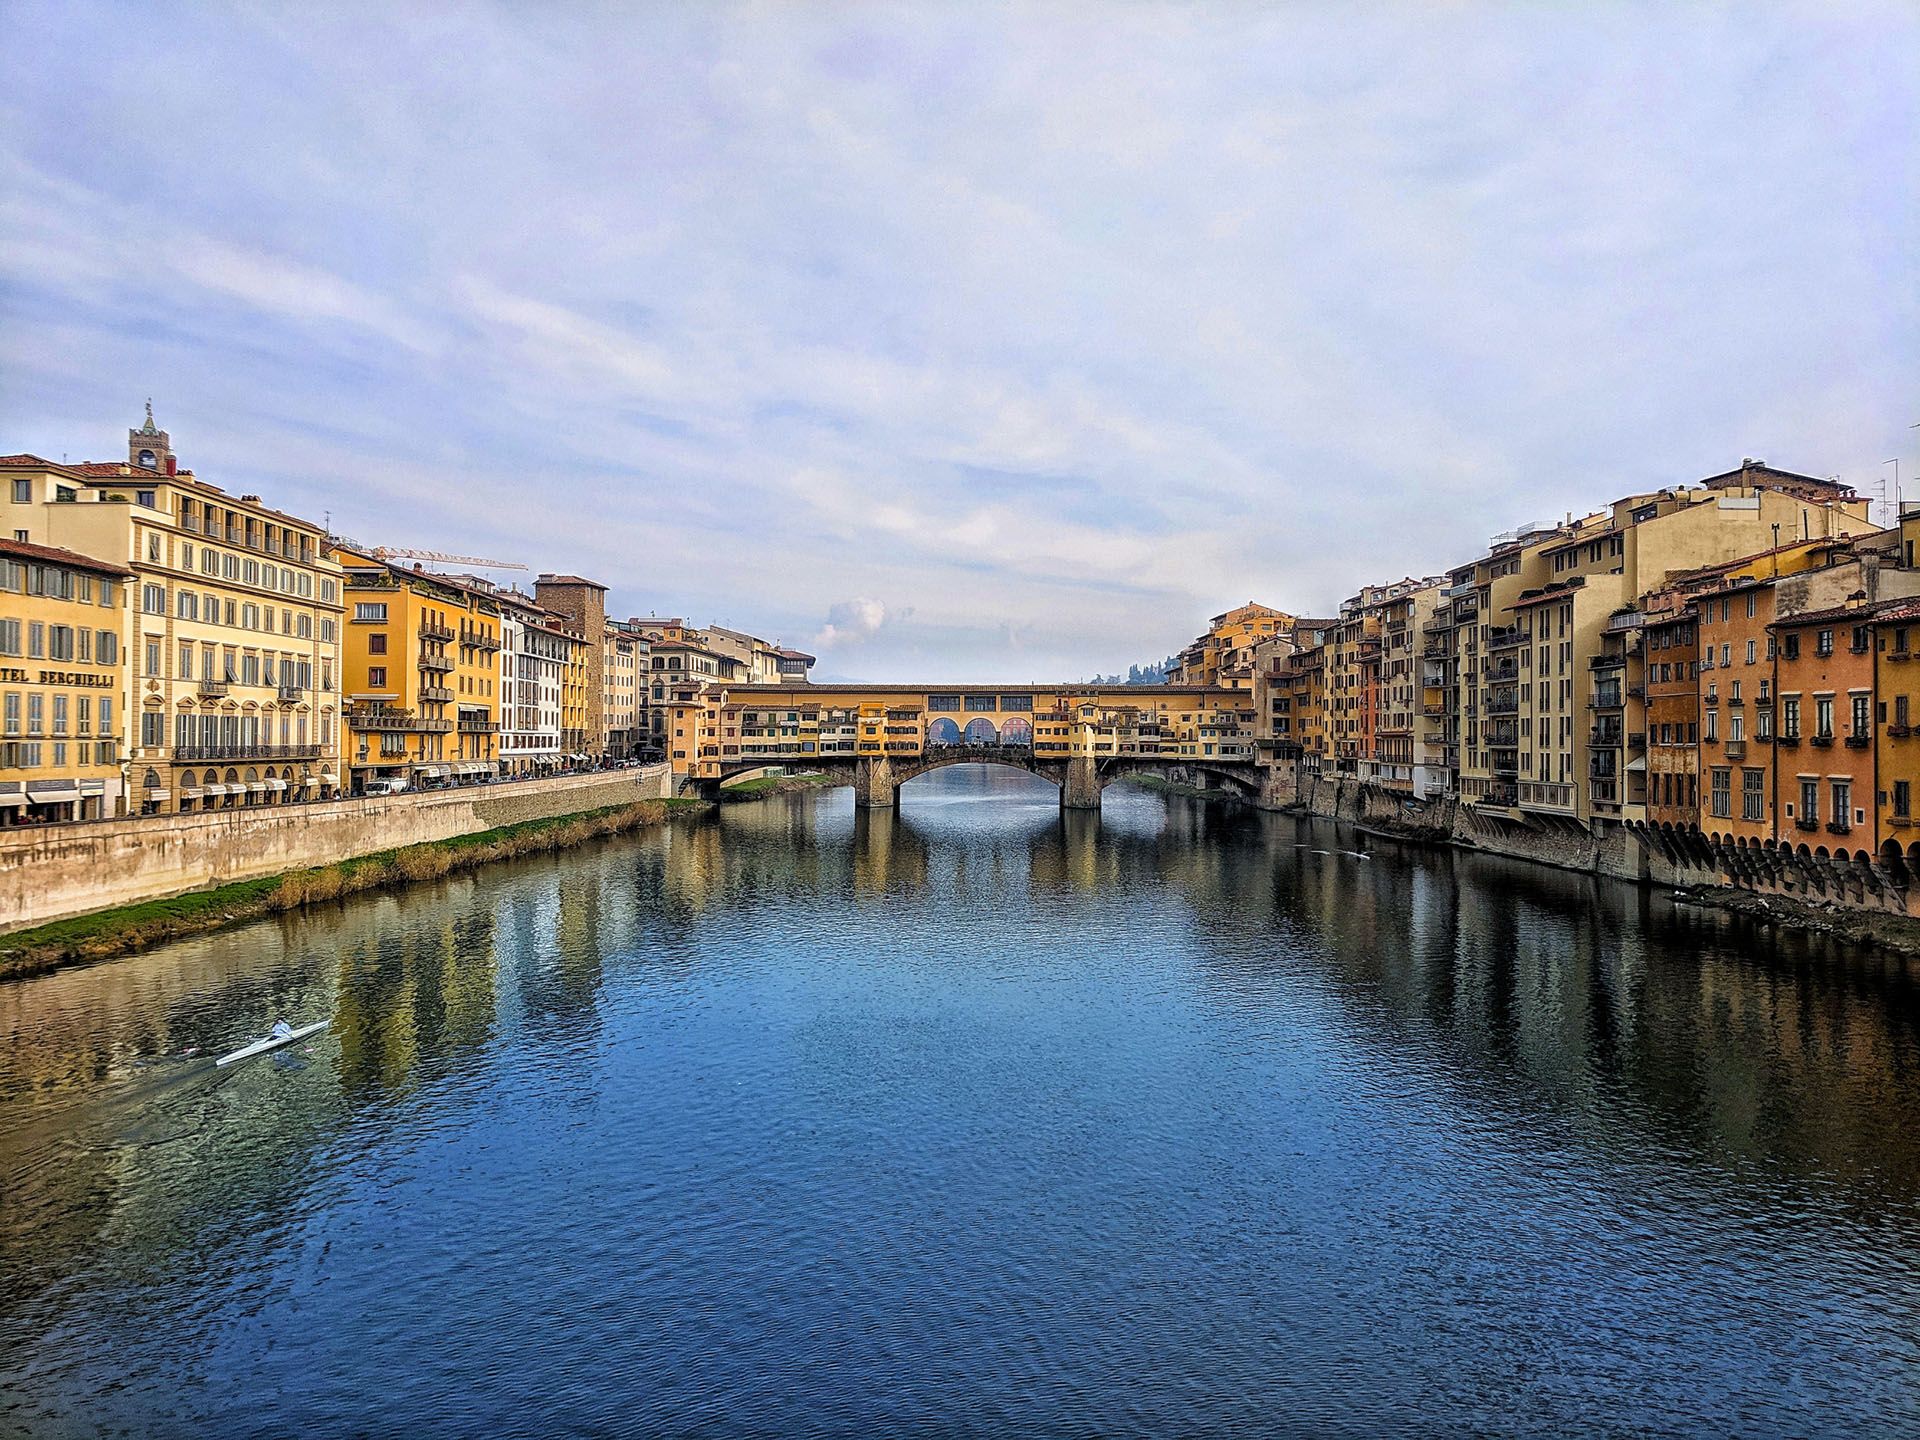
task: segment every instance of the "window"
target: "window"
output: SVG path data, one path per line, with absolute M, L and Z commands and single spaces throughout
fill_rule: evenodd
M 1757 597 L 1755 593 L 1750 591 L 1746 596 L 1746 616 L 1753 619 L 1756 615 Z
M 1743 769 L 1742 802 L 1742 820 L 1751 822 L 1764 819 L 1764 770 L 1753 768 Z
M 1799 818 L 1804 825 L 1810 826 L 1818 823 L 1818 794 L 1819 788 L 1817 780 L 1805 779 L 1800 782 L 1800 802 L 1801 808 Z
M 72 627 L 64 625 L 55 625 L 50 627 L 48 634 L 49 642 L 48 659 L 71 661 L 74 657 L 74 632 Z
M 1870 732 L 1871 727 L 1870 714 L 1870 698 L 1868 694 L 1860 693 L 1851 696 L 1851 735 L 1865 738 Z
M 1817 632 L 1815 652 L 1818 656 L 1831 656 L 1834 648 L 1834 630 L 1830 629 L 1821 629 Z
M 150 677 L 159 677 L 163 672 L 161 650 L 161 642 L 157 639 L 147 639 L 145 646 L 145 674 Z
M 388 653 L 387 644 L 388 638 L 385 632 L 375 632 L 368 635 L 368 650 L 369 654 L 384 655 Z
M 163 587 L 153 584 L 146 584 L 143 588 L 143 611 L 148 614 L 165 615 L 165 593 Z
M 1756 737 L 1763 740 L 1770 739 L 1772 735 L 1772 710 L 1764 708 L 1755 711 L 1756 729 Z
M 141 716 L 141 743 L 143 747 L 161 747 L 166 744 L 165 731 L 165 714 L 159 711 L 144 711 Z
M 1833 734 L 1833 697 L 1816 697 L 1815 736 L 1821 738 L 1831 738 Z
M 1786 696 L 1781 699 L 1781 737 L 1787 739 L 1798 739 L 1800 735 L 1800 699 L 1796 696 Z
M 1718 710 L 1709 709 L 1704 712 L 1704 739 L 1711 742 L 1718 740 Z
M 12 499 L 14 503 L 32 503 L 32 484 L 30 479 L 22 478 L 15 478 L 12 483 Z
M 176 593 L 176 618 L 191 620 L 198 619 L 199 598 L 197 593 L 183 589 Z
M 1897 817 L 1910 819 L 1910 782 L 1905 780 L 1896 780 L 1892 787 L 1892 813 Z
M 1847 780 L 1832 780 L 1831 785 L 1832 808 L 1830 824 L 1838 828 L 1847 828 L 1851 813 L 1850 792 L 1851 781 Z
M 1714 767 L 1711 773 L 1710 802 L 1710 812 L 1714 817 L 1730 818 L 1731 814 L 1730 768 Z
M 385 623 L 388 609 L 386 602 L 355 602 L 353 620 L 358 623 Z
M 368 671 L 368 685 L 373 688 L 384 688 L 387 684 L 387 669 L 383 667 L 370 667 Z
M 21 655 L 21 624 L 18 619 L 0 618 L 0 655 L 17 656 Z
M 1781 654 L 1785 659 L 1792 660 L 1797 659 L 1799 655 L 1799 636 L 1795 634 L 1789 634 L 1782 638 L 1780 648 Z
M 1757 640 L 1749 639 L 1746 643 L 1746 651 L 1745 658 L 1748 665 L 1755 664 L 1757 659 Z

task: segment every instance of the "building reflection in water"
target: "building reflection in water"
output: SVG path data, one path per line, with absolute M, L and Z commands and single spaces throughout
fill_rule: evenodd
M 933 939 L 1020 965 L 1077 942 L 1075 917 L 1119 908 L 1146 948 L 1177 932 L 1201 957 L 1178 1001 L 1247 1016 L 1324 997 L 1347 1045 L 1386 1068 L 1414 1069 L 1465 1117 L 1525 1118 L 1596 1154 L 1655 1153 L 1737 1175 L 1747 1167 L 1910 1207 L 1920 1189 L 1920 1002 L 1908 967 L 1617 886 L 1484 856 L 1407 848 L 1328 825 L 1111 789 L 1105 814 L 1059 813 L 1051 786 L 1011 772 L 947 771 L 937 787 L 906 786 L 899 811 L 854 812 L 850 791 L 778 797 L 628 837 L 260 923 L 0 990 L 0 1170 L 10 1186 L 0 1230 L 0 1289 L 27 1302 L 82 1267 L 107 1265 L 130 1284 L 234 1229 L 296 1212 L 343 1155 L 380 1151 L 410 1108 L 502 1054 L 586 1097 L 604 1082 L 584 1061 L 609 1040 L 608 1006 L 679 1002 L 698 992 L 702 970 L 779 952 L 788 934 L 846 934 L 877 951 Z M 257 1066 L 215 1077 L 203 1057 L 264 1031 L 275 1017 L 334 1019 L 305 1072 Z

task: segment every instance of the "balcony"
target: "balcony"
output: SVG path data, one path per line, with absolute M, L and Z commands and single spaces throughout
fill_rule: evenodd
M 176 763 L 255 760 L 276 761 L 312 761 L 321 758 L 321 747 L 317 745 L 277 745 L 269 743 L 253 744 L 228 744 L 175 746 L 170 756 Z
M 1826 734 L 1818 734 L 1808 737 L 1810 745 L 1820 748 L 1831 748 L 1835 737 L 1830 733 Z
M 418 669 L 438 673 L 450 673 L 455 667 L 454 661 L 445 655 L 437 654 L 422 654 L 418 660 Z
M 1524 645 L 1529 642 L 1526 633 L 1515 627 L 1495 627 L 1490 631 L 1487 643 L 1490 650 L 1506 649 Z
M 1852 826 L 1847 822 L 1840 819 L 1827 823 L 1826 829 L 1831 833 L 1838 835 L 1844 835 L 1850 833 Z
M 1617 669 L 1623 667 L 1625 663 L 1625 656 L 1621 654 L 1598 654 L 1590 658 L 1589 663 L 1590 670 Z
M 1645 627 L 1647 621 L 1645 614 L 1637 610 L 1627 610 L 1611 615 L 1605 628 L 1612 633 Z
M 1905 723 L 1892 723 L 1887 726 L 1887 735 L 1898 738 L 1907 738 L 1911 733 L 1911 726 Z
M 454 698 L 454 692 L 448 687 L 436 685 L 421 685 L 419 692 L 420 699 L 425 702 L 451 703 Z
M 1746 755 L 1746 743 L 1744 739 L 1729 739 L 1724 744 L 1724 755 L 1729 762 L 1743 760 Z
M 1814 831 L 1819 829 L 1819 822 L 1817 817 L 1806 817 L 1802 816 L 1795 819 L 1796 828 L 1805 831 Z
M 230 694 L 232 683 L 230 679 L 201 679 L 196 685 L 197 693 L 204 697 L 224 697 Z
M 283 704 L 296 704 L 305 697 L 305 688 L 297 683 L 287 684 L 282 683 L 277 688 L 277 700 Z
M 1590 731 L 1589 742 L 1590 746 L 1616 749 L 1621 746 L 1624 732 L 1616 727 L 1595 727 Z
M 1800 742 L 1800 735 L 1783 733 L 1777 737 L 1775 743 L 1781 748 L 1797 748 Z
M 1871 742 L 1871 737 L 1869 733 L 1854 732 L 1848 734 L 1845 738 L 1844 743 L 1848 748 L 1861 749 L 1867 748 Z
M 458 730 L 463 733 L 474 733 L 485 734 L 496 733 L 499 729 L 498 722 L 483 716 L 461 715 L 458 720 Z
M 421 639 L 430 641 L 449 642 L 455 640 L 455 630 L 451 627 L 423 620 L 419 626 L 418 633 Z

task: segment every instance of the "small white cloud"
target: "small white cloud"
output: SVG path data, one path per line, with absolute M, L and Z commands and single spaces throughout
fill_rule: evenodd
M 888 622 L 887 608 L 881 601 L 862 597 L 835 603 L 828 611 L 827 622 L 814 637 L 812 643 L 822 649 L 838 645 L 858 644 L 870 639 Z

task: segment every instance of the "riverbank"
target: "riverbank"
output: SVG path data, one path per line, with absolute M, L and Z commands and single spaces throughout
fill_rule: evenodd
M 758 799 L 780 794 L 799 793 L 850 783 L 845 774 L 808 773 L 799 775 L 766 776 L 721 788 L 718 794 L 722 804 Z
M 431 880 L 498 861 L 567 848 L 587 840 L 662 822 L 674 813 L 705 808 L 705 801 L 662 798 L 604 807 L 575 814 L 541 818 L 364 855 L 334 863 L 100 911 L 0 936 L 0 980 L 22 978 L 73 964 L 111 958 L 183 936 L 207 932 L 265 916 L 376 889 Z

